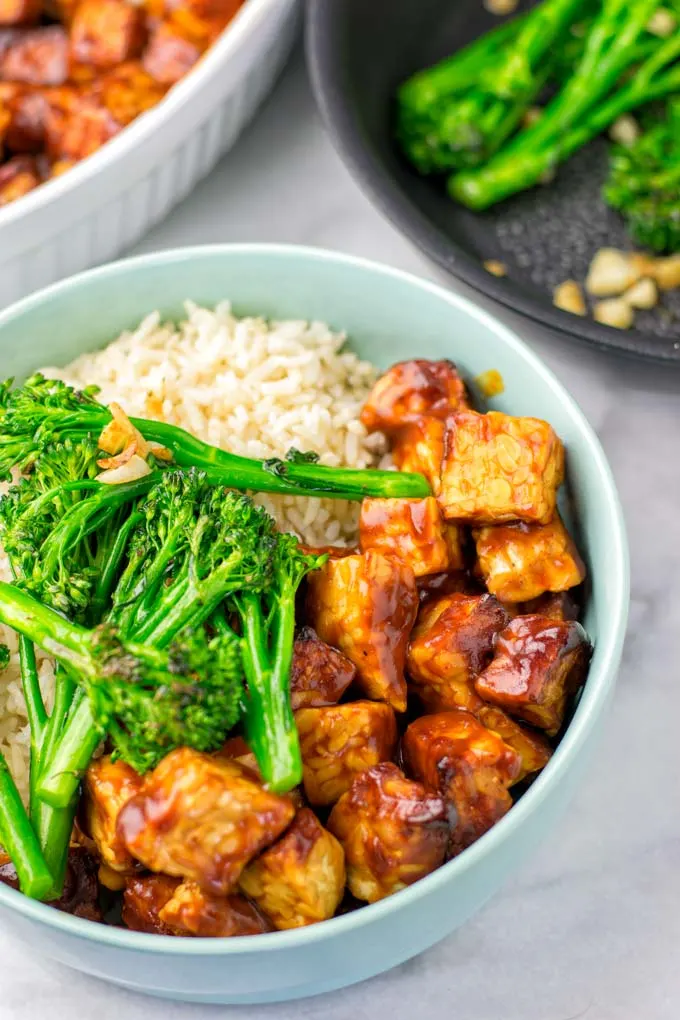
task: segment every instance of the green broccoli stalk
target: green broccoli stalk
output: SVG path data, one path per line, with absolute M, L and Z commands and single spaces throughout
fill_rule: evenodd
M 262 462 L 231 454 L 203 442 L 176 426 L 145 419 L 131 418 L 132 422 L 147 440 L 159 443 L 170 451 L 177 466 L 197 467 L 209 472 L 215 482 L 239 490 L 264 491 L 361 501 L 366 496 L 397 497 L 421 497 L 430 495 L 430 488 L 423 476 L 400 472 L 328 467 L 316 463 L 314 458 L 294 456 L 286 461 L 275 458 Z M 97 438 L 113 418 L 109 409 L 96 401 L 94 387 L 79 392 L 58 381 L 49 380 L 37 373 L 15 390 L 10 379 L 0 387 L 0 475 L 8 476 L 12 468 L 24 469 L 31 464 L 45 445 L 68 439 L 77 442 L 89 438 Z
M 603 190 L 604 201 L 623 215 L 632 238 L 638 243 L 659 253 L 680 251 L 680 102 L 677 98 L 668 102 L 665 112 L 649 118 L 640 137 L 630 146 L 618 145 L 612 148 L 608 179 Z
M 575 72 L 555 98 L 544 108 L 541 118 L 531 127 L 523 131 L 482 168 L 456 173 L 449 179 L 449 193 L 458 201 L 475 210 L 483 210 L 509 196 L 537 184 L 575 151 L 604 130 L 622 113 L 678 90 L 680 86 L 680 32 L 658 43 L 629 79 L 622 79 L 640 53 L 639 42 L 646 26 L 659 0 L 605 0 L 602 11 L 595 21 L 587 38 L 583 56 Z
M 54 881 L 25 808 L 4 757 L 0 753 L 0 841 L 11 858 L 16 870 L 22 892 L 33 898 L 43 900 L 55 898 Z
M 542 0 L 533 10 L 497 28 L 433 68 L 422 71 L 405 83 L 398 93 L 397 116 L 397 137 L 405 154 L 422 174 L 477 166 L 495 153 L 520 123 L 526 111 L 542 90 L 550 77 L 565 35 L 580 13 L 584 0 Z
M 100 529 L 96 537 L 85 536 L 57 559 L 55 569 L 48 575 L 45 570 L 44 548 L 56 526 L 76 507 L 96 472 L 97 445 L 90 441 L 75 443 L 68 441 L 41 449 L 27 477 L 18 481 L 0 501 L 0 532 L 17 584 L 43 599 L 47 605 L 78 620 L 98 622 L 102 614 L 96 613 L 96 596 L 115 556 L 120 557 L 119 536 L 125 530 L 119 519 Z M 44 762 L 48 760 L 68 717 L 76 687 L 72 675 L 63 668 L 57 668 L 53 708 L 48 716 L 41 694 L 33 643 L 20 634 L 19 649 L 21 677 L 31 736 L 29 798 L 30 820 L 54 883 L 52 893 L 59 895 L 66 867 L 69 841 L 76 808 L 76 796 L 58 810 L 38 798 L 37 788 Z
M 293 535 L 285 534 L 278 537 L 273 563 L 273 577 L 271 583 L 261 595 L 245 589 L 228 602 L 237 612 L 241 623 L 243 660 L 247 684 L 245 703 L 245 728 L 249 744 L 257 759 L 264 780 L 273 791 L 285 792 L 299 784 L 302 778 L 302 766 L 298 736 L 290 699 L 290 675 L 294 643 L 296 594 L 303 579 L 309 572 L 322 566 L 328 555 L 305 555 Z

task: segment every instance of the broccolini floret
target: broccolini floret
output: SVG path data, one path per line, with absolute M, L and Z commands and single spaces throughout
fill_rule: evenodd
M 623 216 L 632 238 L 638 243 L 659 253 L 674 253 L 680 251 L 680 100 L 676 98 L 669 101 L 664 111 L 648 118 L 642 134 L 629 146 L 617 145 L 613 147 L 610 159 L 609 177 L 602 191 L 606 202 Z

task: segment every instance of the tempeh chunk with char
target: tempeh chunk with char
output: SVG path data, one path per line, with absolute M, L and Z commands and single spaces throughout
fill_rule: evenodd
M 334 807 L 328 821 L 328 827 L 340 841 L 345 851 L 349 890 L 358 899 L 374 902 L 402 889 L 428 874 L 443 863 L 449 832 L 449 812 L 442 796 L 428 790 L 420 783 L 407 778 L 395 764 L 385 763 L 374 767 L 361 774 Z
M 461 593 L 453 593 L 427 602 L 421 608 L 408 648 L 407 667 L 413 690 L 428 710 L 435 711 L 458 707 L 474 711 L 481 702 L 474 688 L 474 679 L 491 660 L 496 636 L 507 625 L 508 615 L 493 595 L 468 595 Z
M 409 725 L 403 740 L 404 759 L 409 770 L 429 788 L 437 791 L 455 806 L 457 820 L 450 837 L 448 856 L 455 856 L 491 828 L 511 808 L 512 800 L 507 788 L 519 777 L 521 766 L 519 755 L 495 733 L 484 726 L 467 711 L 455 710 L 421 717 Z
M 550 736 L 556 735 L 562 725 L 568 698 L 576 692 L 583 681 L 590 656 L 590 647 L 586 633 L 578 622 L 553 620 L 536 615 L 516 617 L 499 636 L 493 660 L 475 681 L 476 691 L 481 698 L 542 729 Z
M 193 881 L 213 895 L 225 895 L 235 886 L 244 867 L 259 852 L 274 841 L 292 820 L 295 810 L 290 797 L 277 795 L 264 789 L 250 770 L 236 761 L 212 757 L 187 748 L 171 752 L 145 779 L 141 791 L 124 805 L 118 817 L 118 832 L 130 853 L 150 870 Z
M 256 858 L 245 870 L 240 879 L 241 888 L 253 899 L 280 930 L 302 927 L 331 918 L 342 900 L 345 884 L 345 866 L 343 849 L 337 839 L 325 828 L 309 808 L 302 808 L 292 824 L 280 839 Z

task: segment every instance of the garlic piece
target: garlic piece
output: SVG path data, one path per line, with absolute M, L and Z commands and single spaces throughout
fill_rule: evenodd
M 572 279 L 569 279 L 564 281 L 556 287 L 553 293 L 553 302 L 554 306 L 572 314 L 582 316 L 586 316 L 587 310 L 585 300 L 581 287 L 578 282 Z
M 138 451 L 138 445 L 136 439 L 133 439 L 120 453 L 98 459 L 96 462 L 99 467 L 103 469 L 110 470 L 121 466 L 127 463 Z
M 151 473 L 151 469 L 145 460 L 137 454 L 134 454 L 127 463 L 117 467 L 102 471 L 97 477 L 97 481 L 104 484 L 115 485 L 135 481 Z
M 595 303 L 593 311 L 593 316 L 596 321 L 615 328 L 624 329 L 628 329 L 633 323 L 634 317 L 632 308 L 626 301 L 621 298 L 612 298 Z
M 491 274 L 497 277 L 504 277 L 507 273 L 507 269 L 504 263 L 498 260 L 492 259 L 485 260 L 483 264 L 485 269 Z
M 655 281 L 649 277 L 643 277 L 629 289 L 624 293 L 623 298 L 632 308 L 639 309 L 650 309 L 656 306 L 658 302 L 658 291 Z
M 591 262 L 585 284 L 586 290 L 591 294 L 597 297 L 606 297 L 621 294 L 635 283 L 643 275 L 647 260 L 643 257 L 632 255 L 613 248 L 603 248 L 598 250 Z
M 173 459 L 173 454 L 168 448 L 159 443 L 152 441 L 148 441 L 148 450 L 156 459 L 168 462 Z
M 635 118 L 628 114 L 619 117 L 611 126 L 609 133 L 611 139 L 621 145 L 628 147 L 632 146 L 639 136 L 640 132 L 639 126 Z
M 647 32 L 661 38 L 667 38 L 673 35 L 678 23 L 672 12 L 664 8 L 658 8 L 651 17 L 646 26 Z
M 112 420 L 103 430 L 98 441 L 99 448 L 106 453 L 117 454 L 127 447 L 132 441 L 136 441 L 139 454 L 143 457 L 148 456 L 148 445 L 145 439 L 132 423 L 123 409 L 115 402 L 110 402 L 109 409 L 112 415 Z

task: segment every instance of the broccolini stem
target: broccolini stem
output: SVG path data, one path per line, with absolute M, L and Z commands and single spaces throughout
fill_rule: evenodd
M 429 118 L 433 104 L 477 83 L 481 67 L 517 34 L 528 15 L 524 14 L 500 25 L 477 39 L 445 60 L 414 75 L 401 86 L 398 95 L 399 102 L 414 112 Z
M 32 821 L 44 858 L 53 880 L 53 898 L 57 898 L 61 895 L 68 861 L 68 853 L 78 800 L 75 794 L 65 809 L 56 809 L 36 797 Z
M 181 467 L 195 467 L 205 470 L 213 483 L 240 490 L 265 491 L 330 498 L 360 500 L 367 496 L 398 497 L 424 497 L 431 494 L 429 485 L 422 475 L 403 472 L 392 472 L 323 466 L 318 464 L 273 460 L 263 462 L 232 454 L 204 442 L 177 426 L 142 418 L 130 418 L 133 424 L 147 440 L 158 442 L 170 450 L 177 465 Z M 82 438 L 100 433 L 111 421 L 111 413 L 104 405 L 91 404 L 72 412 L 50 411 L 45 418 L 45 429 L 55 438 Z M 151 475 L 134 484 L 146 483 L 145 492 L 157 479 Z M 121 484 L 112 489 L 124 489 Z
M 245 595 L 240 600 L 240 611 L 243 627 L 243 659 L 248 689 L 246 704 L 245 726 L 248 742 L 256 756 L 265 784 L 275 792 L 284 793 L 298 785 L 303 777 L 298 735 L 289 697 L 290 655 L 281 655 L 287 644 L 292 648 L 294 624 L 294 600 L 283 610 L 279 620 L 274 644 L 275 668 L 270 667 L 260 602 L 256 596 Z
M 22 892 L 32 898 L 42 900 L 53 898 L 54 892 L 54 881 L 41 850 L 27 813 L 4 757 L 0 753 L 0 839 L 15 867 Z
M 111 595 L 117 580 L 120 567 L 126 551 L 131 531 L 142 521 L 142 515 L 138 513 L 132 513 L 124 522 L 118 530 L 104 563 L 103 563 L 97 580 L 89 610 L 89 616 L 92 623 L 96 625 L 103 617 L 109 606 Z
M 80 688 L 76 688 L 76 683 L 67 669 L 60 664 L 56 665 L 54 705 L 44 732 L 40 754 L 40 769 L 34 785 L 36 796 L 41 777 L 51 759 L 55 746 L 61 738 L 74 698 L 82 693 Z
M 39 753 L 48 717 L 45 708 L 40 688 L 35 651 L 33 642 L 22 634 L 19 634 L 19 656 L 22 688 L 30 730 L 30 775 L 31 787 L 34 784 L 38 769 Z
M 474 210 L 482 210 L 515 193 L 537 184 L 545 174 L 606 127 L 623 112 L 666 94 L 676 88 L 676 68 L 672 68 L 663 76 L 663 69 L 676 59 L 680 50 L 680 32 L 660 44 L 636 71 L 632 79 L 607 98 L 607 94 L 632 61 L 639 48 L 639 37 L 657 5 L 656 0 L 641 0 L 632 6 L 625 0 L 610 0 L 595 23 L 587 39 L 585 52 L 575 73 L 562 90 L 546 108 L 534 126 L 522 132 L 484 167 L 455 174 L 449 179 L 449 193 L 457 200 Z
M 89 698 L 85 694 L 74 701 L 72 711 L 49 760 L 45 759 L 42 763 L 42 772 L 37 789 L 38 797 L 53 808 L 65 809 L 76 794 L 81 780 L 102 738 L 102 734 L 94 719 Z
M 76 671 L 88 675 L 92 673 L 91 660 L 87 643 L 88 632 L 78 625 L 70 622 L 56 612 L 15 586 L 0 581 L 0 621 L 22 634 L 37 644 L 50 655 L 68 660 Z

